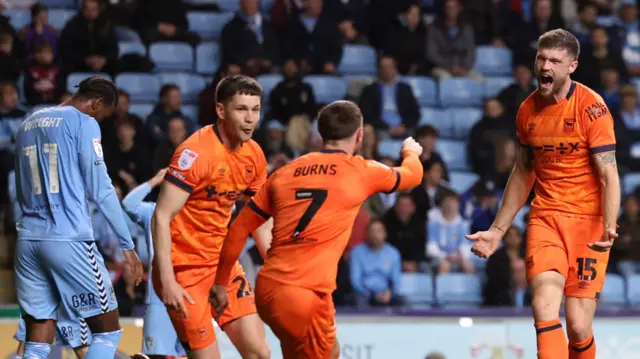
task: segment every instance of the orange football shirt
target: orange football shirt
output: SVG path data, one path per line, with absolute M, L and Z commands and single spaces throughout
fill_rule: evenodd
M 188 200 L 171 222 L 172 260 L 174 266 L 216 266 L 232 213 L 233 206 L 238 196 L 245 194 L 251 196 L 265 183 L 267 175 L 267 165 L 265 157 L 258 144 L 252 140 L 245 143 L 234 153 L 223 144 L 216 125 L 211 125 L 201 129 L 191 136 L 176 149 L 168 171 L 164 180 L 190 193 Z
M 601 97 L 591 89 L 574 81 L 566 98 L 557 103 L 549 103 L 539 95 L 537 90 L 533 93 L 521 104 L 517 117 L 517 135 L 521 145 L 529 147 L 534 155 L 534 168 L 536 177 L 535 197 L 532 203 L 530 217 L 539 217 L 557 214 L 561 214 L 585 217 L 602 215 L 600 182 L 597 172 L 592 163 L 592 154 L 615 151 L 616 143 L 614 132 L 614 122 L 609 110 Z

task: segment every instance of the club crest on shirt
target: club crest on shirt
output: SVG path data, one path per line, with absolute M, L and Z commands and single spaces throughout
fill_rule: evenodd
M 192 151 L 188 149 L 185 149 L 181 154 L 178 161 L 178 167 L 182 170 L 186 170 L 192 167 L 193 164 L 198 156 L 198 153 Z
M 575 130 L 575 119 L 573 118 L 565 118 L 564 121 L 564 133 L 566 134 L 570 134 L 574 132 Z
M 93 142 L 93 145 L 94 151 L 98 157 L 102 158 L 103 156 L 103 150 L 101 144 L 101 140 L 97 138 L 94 138 L 92 142 Z
M 252 165 L 246 165 L 245 168 L 246 172 L 245 173 L 245 179 L 248 181 L 250 181 L 254 179 L 255 175 L 254 170 L 254 166 Z

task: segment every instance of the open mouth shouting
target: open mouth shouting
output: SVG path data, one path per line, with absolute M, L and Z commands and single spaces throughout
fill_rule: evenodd
M 543 89 L 551 89 L 553 85 L 553 78 L 552 76 L 547 74 L 544 74 L 539 76 L 539 86 Z

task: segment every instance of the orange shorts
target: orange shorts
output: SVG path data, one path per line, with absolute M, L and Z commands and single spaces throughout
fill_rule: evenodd
M 181 342 L 186 350 L 195 350 L 205 348 L 217 341 L 212 321 L 216 314 L 208 301 L 210 290 L 214 284 L 217 267 L 201 267 L 199 268 L 174 268 L 177 282 L 187 291 L 195 303 L 193 305 L 184 300 L 188 314 L 186 319 L 182 314 L 171 309 L 168 310 L 170 318 Z M 236 264 L 232 273 L 233 280 L 228 289 L 228 295 L 229 301 L 228 306 L 222 314 L 216 321 L 223 330 L 225 324 L 241 317 L 256 313 L 254 295 L 251 290 L 250 285 L 241 266 Z M 157 293 L 162 293 L 158 275 L 154 272 L 153 277 L 153 284 Z
M 330 293 L 321 293 L 295 286 L 286 285 L 274 280 L 258 275 L 256 286 L 256 304 L 258 312 L 263 321 L 271 328 L 275 335 L 279 338 L 284 359 L 331 359 L 336 338 L 335 307 Z
M 599 299 L 600 293 L 604 284 L 606 270 L 610 252 L 597 252 L 588 247 L 589 243 L 597 242 L 603 234 L 604 226 L 600 218 L 585 218 L 558 216 L 538 217 L 530 219 L 527 228 L 526 257 L 527 277 L 528 281 L 538 274 L 547 271 L 557 271 L 566 278 L 565 287 L 565 295 L 571 297 Z

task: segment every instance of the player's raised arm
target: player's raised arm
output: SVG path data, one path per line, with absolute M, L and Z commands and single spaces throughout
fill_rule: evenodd
M 259 146 L 255 146 L 258 165 L 258 174 L 255 179 L 245 191 L 244 194 L 247 201 L 257 193 L 267 181 L 268 169 L 267 162 L 263 152 L 262 151 Z M 272 240 L 273 219 L 269 219 L 263 224 L 252 232 L 253 237 L 256 243 L 259 252 L 262 258 L 266 258 L 266 253 L 270 247 Z
M 384 192 L 389 193 L 411 189 L 417 186 L 422 182 L 423 176 L 423 167 L 419 157 L 422 153 L 422 148 L 413 138 L 409 137 L 403 143 L 401 154 L 403 160 L 401 166 L 390 168 L 384 165 L 374 161 L 367 161 L 366 174 L 367 179 L 371 193 Z
M 131 190 L 123 200 L 122 205 L 127 213 L 133 221 L 143 226 L 151 220 L 155 206 L 152 204 L 143 202 L 144 198 L 158 185 L 162 182 L 167 170 L 166 169 L 162 169 L 153 177 L 144 183 Z

